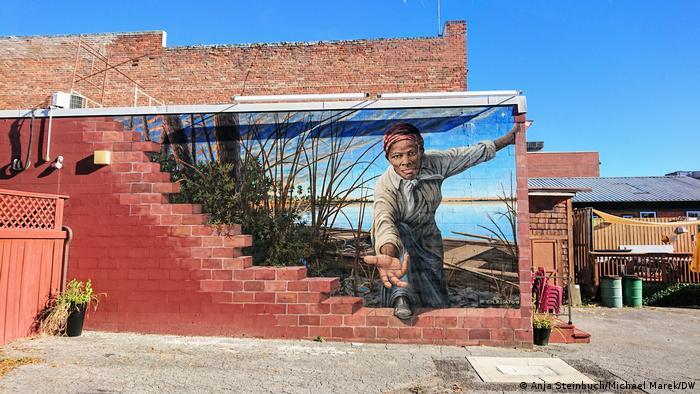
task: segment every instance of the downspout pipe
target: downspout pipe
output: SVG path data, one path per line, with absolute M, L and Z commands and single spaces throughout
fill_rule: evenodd
M 30 167 L 31 163 L 31 154 L 33 139 L 34 130 L 33 129 L 34 123 L 35 111 L 36 110 L 32 109 L 29 129 L 30 131 L 28 146 L 26 158 L 24 165 L 23 170 L 27 170 Z
M 65 290 L 66 286 L 67 279 L 68 263 L 69 255 L 70 243 L 73 237 L 73 232 L 71 228 L 63 224 L 62 230 L 67 232 L 67 236 L 64 243 L 63 251 L 62 270 L 61 287 L 61 291 Z
M 50 160 L 51 137 L 52 123 L 52 115 L 53 105 L 50 105 L 48 109 L 48 129 L 47 133 L 46 150 L 44 161 L 49 162 Z

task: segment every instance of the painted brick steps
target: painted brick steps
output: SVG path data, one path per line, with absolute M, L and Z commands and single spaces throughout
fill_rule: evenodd
M 156 153 L 160 152 L 161 148 L 161 144 L 156 142 L 148 141 L 138 141 L 128 140 L 130 141 L 118 142 L 113 143 L 112 147 L 113 151 L 118 152 L 128 152 L 139 151 L 147 153 Z M 129 133 L 128 131 L 124 131 L 124 133 Z
M 590 334 L 578 329 L 574 329 L 573 338 L 575 343 L 590 343 L 590 339 L 591 335 Z
M 166 195 L 179 192 L 181 186 L 177 183 L 170 182 L 170 174 L 166 172 L 160 172 L 160 164 L 151 162 L 145 151 L 156 152 L 160 150 L 159 144 L 152 142 L 115 142 L 112 147 L 114 163 L 111 168 L 113 173 L 121 174 L 123 183 L 116 186 L 116 191 L 120 192 L 120 203 L 130 207 L 130 216 L 141 216 L 155 218 L 155 225 L 205 225 L 208 220 L 208 215 L 201 213 L 201 206 L 190 204 L 170 204 Z M 138 133 L 123 131 L 125 141 L 140 138 Z M 185 235 L 185 231 L 179 230 L 170 235 Z
M 559 321 L 557 324 L 557 329 L 552 330 L 550 337 L 550 343 L 590 343 L 590 334 L 576 328 L 575 325 Z
M 169 173 L 160 172 L 160 165 L 151 161 L 147 153 L 160 152 L 160 144 L 141 140 L 139 133 L 124 131 L 119 125 L 107 129 L 118 132 L 105 131 L 83 137 L 87 141 L 99 141 L 101 137 L 104 142 L 93 142 L 93 149 L 110 149 L 113 153 L 112 173 L 120 176 L 122 183 L 116 186 L 120 203 L 129 207 L 128 216 L 138 217 L 145 221 L 156 236 L 174 237 L 176 245 L 189 248 L 189 256 L 177 259 L 177 266 L 189 270 L 189 279 L 198 282 L 198 292 L 210 294 L 213 303 L 228 304 L 263 304 L 265 312 L 310 314 L 352 315 L 362 308 L 364 299 L 356 297 L 331 297 L 330 294 L 340 288 L 339 278 L 307 278 L 306 267 L 254 267 L 251 256 L 241 256 L 241 248 L 253 245 L 251 236 L 241 235 L 240 226 L 231 226 L 224 234 L 213 226 L 206 225 L 209 216 L 201 212 L 201 206 L 196 204 L 170 204 L 166 195 L 179 192 L 179 184 L 171 182 Z M 97 128 L 104 129 L 107 125 L 97 124 Z
M 330 313 L 336 315 L 350 315 L 354 314 L 361 309 L 364 305 L 364 299 L 360 297 L 342 296 L 335 296 L 323 301 L 321 303 L 330 306 Z
M 211 271 L 211 280 L 207 279 L 201 282 L 202 290 L 215 292 L 214 296 L 217 302 L 228 303 L 248 303 L 252 302 L 261 303 L 292 304 L 326 304 L 327 314 L 332 309 L 342 311 L 360 309 L 357 305 L 357 300 L 346 300 L 341 297 L 330 297 L 330 293 L 339 288 L 339 278 L 306 278 L 307 271 L 305 267 L 270 267 L 252 266 L 252 259 L 245 255 L 244 266 L 237 269 L 215 269 Z
M 208 216 L 201 211 L 201 206 L 194 204 L 170 204 L 168 194 L 179 192 L 179 185 L 170 181 L 170 174 L 160 171 L 160 164 L 151 161 L 148 153 L 160 151 L 160 144 L 140 141 L 139 133 L 120 130 L 120 125 L 109 128 L 96 123 L 95 128 L 108 130 L 81 136 L 81 141 L 90 143 L 92 149 L 104 149 L 112 151 L 113 163 L 108 169 L 110 192 L 117 204 L 110 212 L 117 222 L 123 218 L 125 229 L 119 233 L 124 237 L 130 237 L 129 231 L 146 231 L 151 240 L 157 237 L 166 250 L 149 256 L 148 262 L 142 260 L 138 264 L 158 264 L 154 269 L 135 265 L 124 273 L 130 280 L 114 286 L 121 299 L 130 300 L 132 290 L 136 296 L 141 289 L 128 287 L 157 282 L 158 291 L 167 292 L 167 302 L 158 306 L 139 306 L 140 310 L 130 310 L 139 318 L 146 328 L 150 312 L 173 313 L 214 313 L 211 319 L 222 319 L 215 314 L 247 316 L 251 331 L 241 331 L 241 335 L 261 335 L 267 337 L 290 337 L 307 338 L 322 334 L 330 338 L 349 338 L 354 335 L 370 340 L 378 335 L 376 328 L 346 327 L 366 323 L 362 298 L 330 296 L 341 286 L 338 278 L 307 278 L 306 267 L 255 267 L 250 256 L 242 256 L 241 248 L 252 245 L 252 236 L 241 234 L 240 226 L 231 226 L 226 230 L 207 225 Z M 105 310 L 113 315 L 101 317 L 106 325 L 123 311 L 116 305 Z M 127 258 L 132 255 L 128 249 L 119 252 L 126 264 L 133 264 Z M 142 238 L 134 237 L 143 250 Z M 238 329 L 234 319 L 231 333 Z M 177 298 L 188 293 L 192 298 Z M 164 318 L 176 319 L 172 314 Z M 110 271 L 110 275 L 120 271 Z

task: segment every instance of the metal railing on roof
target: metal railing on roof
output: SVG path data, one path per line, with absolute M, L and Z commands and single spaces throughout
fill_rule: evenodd
M 108 56 L 103 54 L 88 43 L 78 35 L 76 54 L 70 91 L 74 94 L 78 95 L 86 100 L 91 106 L 85 106 L 88 108 L 103 107 L 106 92 L 108 72 L 113 71 L 133 84 L 134 98 L 132 105 L 135 107 L 140 105 L 140 98 L 146 98 L 149 107 L 154 104 L 165 105 L 163 101 L 157 99 L 146 92 L 141 84 L 119 69 L 120 66 L 129 63 L 137 63 L 139 59 L 148 56 L 148 54 L 143 54 L 123 61 L 115 64 L 110 63 Z M 82 86 L 88 88 L 81 84 L 87 84 L 92 89 L 96 90 L 95 95 L 91 98 L 84 94 L 78 93 L 78 89 Z M 82 55 L 88 55 L 90 65 L 87 74 L 80 73 Z M 99 80 L 94 81 L 95 77 Z

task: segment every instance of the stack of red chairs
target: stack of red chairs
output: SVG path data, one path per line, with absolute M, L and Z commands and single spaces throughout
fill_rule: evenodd
M 563 289 L 561 286 L 545 284 L 544 289 L 544 294 L 542 299 L 539 304 L 539 308 L 540 312 L 554 313 L 559 314 L 561 308 L 563 297 Z
M 535 296 L 535 307 L 539 312 L 554 313 L 560 313 L 563 297 L 563 288 L 560 286 L 547 284 L 549 280 L 543 267 L 539 267 L 533 276 L 532 285 L 532 291 Z
M 537 308 L 539 311 L 539 300 L 543 298 L 544 287 L 547 281 L 546 273 L 543 267 L 539 267 L 532 277 L 531 283 L 532 285 L 532 294 L 534 295 Z

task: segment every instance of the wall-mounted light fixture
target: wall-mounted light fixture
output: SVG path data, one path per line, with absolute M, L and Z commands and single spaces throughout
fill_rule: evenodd
M 63 166 L 63 162 L 64 160 L 63 156 L 60 155 L 56 157 L 56 159 L 52 162 L 51 166 L 55 168 L 60 170 Z
M 97 165 L 110 165 L 111 163 L 111 153 L 110 151 L 102 150 L 97 150 L 95 151 L 94 152 L 94 164 Z

